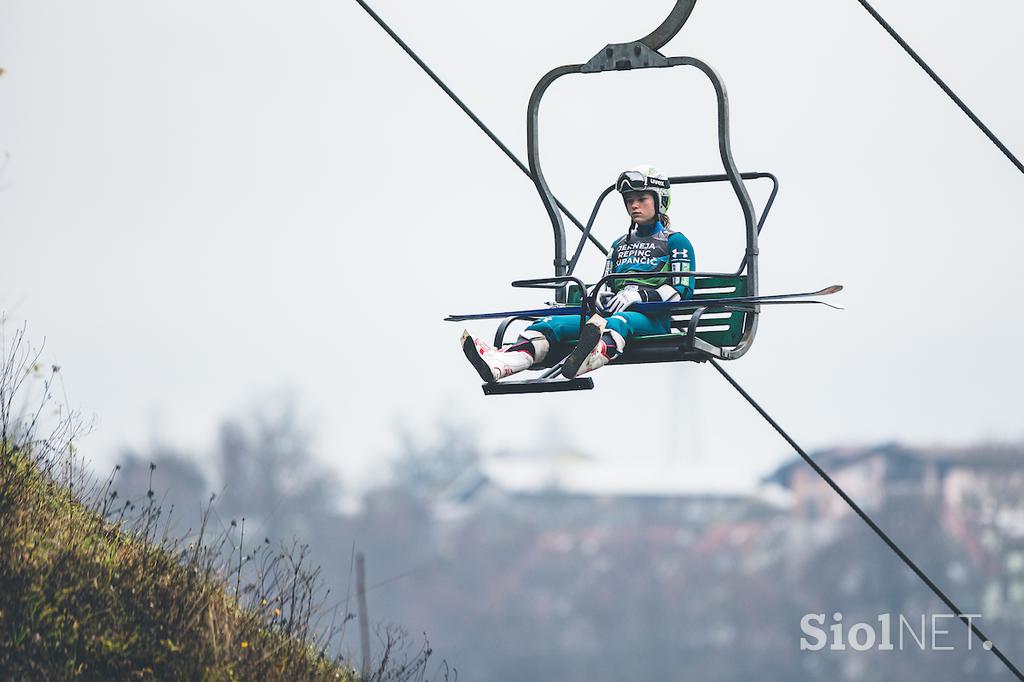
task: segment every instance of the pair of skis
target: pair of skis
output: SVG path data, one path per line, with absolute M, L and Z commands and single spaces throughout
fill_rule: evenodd
M 844 309 L 842 305 L 820 300 L 816 298 L 837 293 L 843 289 L 843 285 L 833 285 L 816 291 L 773 295 L 724 298 L 690 299 L 683 301 L 640 303 L 633 305 L 629 310 L 649 314 L 663 314 L 705 307 L 723 309 L 750 308 L 757 305 L 803 304 L 818 304 L 841 310 Z M 499 319 L 513 317 L 541 317 L 553 315 L 583 315 L 582 306 L 550 306 L 544 308 L 498 312 L 449 315 L 444 321 L 458 322 L 483 319 Z

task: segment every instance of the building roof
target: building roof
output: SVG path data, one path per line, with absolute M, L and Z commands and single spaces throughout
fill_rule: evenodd
M 938 446 L 912 447 L 893 442 L 867 446 L 832 448 L 809 453 L 811 458 L 828 472 L 844 468 L 874 456 L 926 463 L 934 463 L 946 469 L 954 467 L 987 468 L 999 468 L 1020 467 L 1024 462 L 1024 445 L 1000 444 L 986 444 L 971 446 Z M 762 479 L 762 483 L 773 483 L 788 487 L 791 475 L 795 469 L 806 465 L 802 458 L 797 457 L 790 460 Z
M 757 489 L 757 480 L 737 477 L 719 463 L 681 463 L 670 468 L 653 466 L 648 463 L 625 463 L 570 456 L 546 458 L 506 456 L 487 459 L 482 464 L 483 473 L 497 485 L 508 492 L 524 494 L 552 491 L 570 494 L 617 496 L 664 496 L 753 497 Z

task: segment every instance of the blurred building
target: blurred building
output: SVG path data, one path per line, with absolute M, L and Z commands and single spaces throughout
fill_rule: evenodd
M 812 458 L 869 514 L 885 509 L 912 508 L 935 510 L 936 520 L 956 542 L 968 563 L 989 577 L 984 596 L 985 613 L 991 617 L 1021 611 L 1024 602 L 1024 446 L 988 445 L 969 447 L 911 447 L 890 443 L 875 446 L 835 448 L 812 453 Z M 805 530 L 828 526 L 853 514 L 851 508 L 799 457 L 784 464 L 763 480 L 766 485 L 780 486 L 791 495 L 791 512 Z
M 967 448 L 930 447 L 916 448 L 890 443 L 875 446 L 834 448 L 811 453 L 812 458 L 866 511 L 877 510 L 896 497 L 935 498 L 947 513 L 973 517 L 982 516 L 1012 536 L 1024 538 L 1024 447 L 986 446 Z M 840 518 L 852 513 L 848 505 L 801 458 L 794 458 L 766 477 L 763 483 L 779 485 L 790 492 L 793 513 L 805 519 Z

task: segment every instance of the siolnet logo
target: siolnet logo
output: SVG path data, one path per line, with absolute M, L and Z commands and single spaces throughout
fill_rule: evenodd
M 819 651 L 827 648 L 833 651 L 865 651 L 872 648 L 881 651 L 912 649 L 938 651 L 948 651 L 956 649 L 957 635 L 946 628 L 958 619 L 962 620 L 967 626 L 965 644 L 968 651 L 973 650 L 972 626 L 974 620 L 982 618 L 981 614 L 931 614 L 930 618 L 921 613 L 919 620 L 899 614 L 884 613 L 877 616 L 878 628 L 872 622 L 858 622 L 844 625 L 842 612 L 832 613 L 832 623 L 826 627 L 826 613 L 807 613 L 800 620 L 801 637 L 799 643 L 800 651 Z M 992 650 L 992 643 L 987 640 L 982 643 L 982 648 L 987 651 Z

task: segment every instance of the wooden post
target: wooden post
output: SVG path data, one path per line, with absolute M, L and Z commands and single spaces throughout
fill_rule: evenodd
M 368 617 L 366 596 L 365 565 L 364 555 L 360 552 L 356 557 L 357 583 L 357 600 L 362 657 L 361 678 L 367 680 L 370 670 L 369 621 Z

